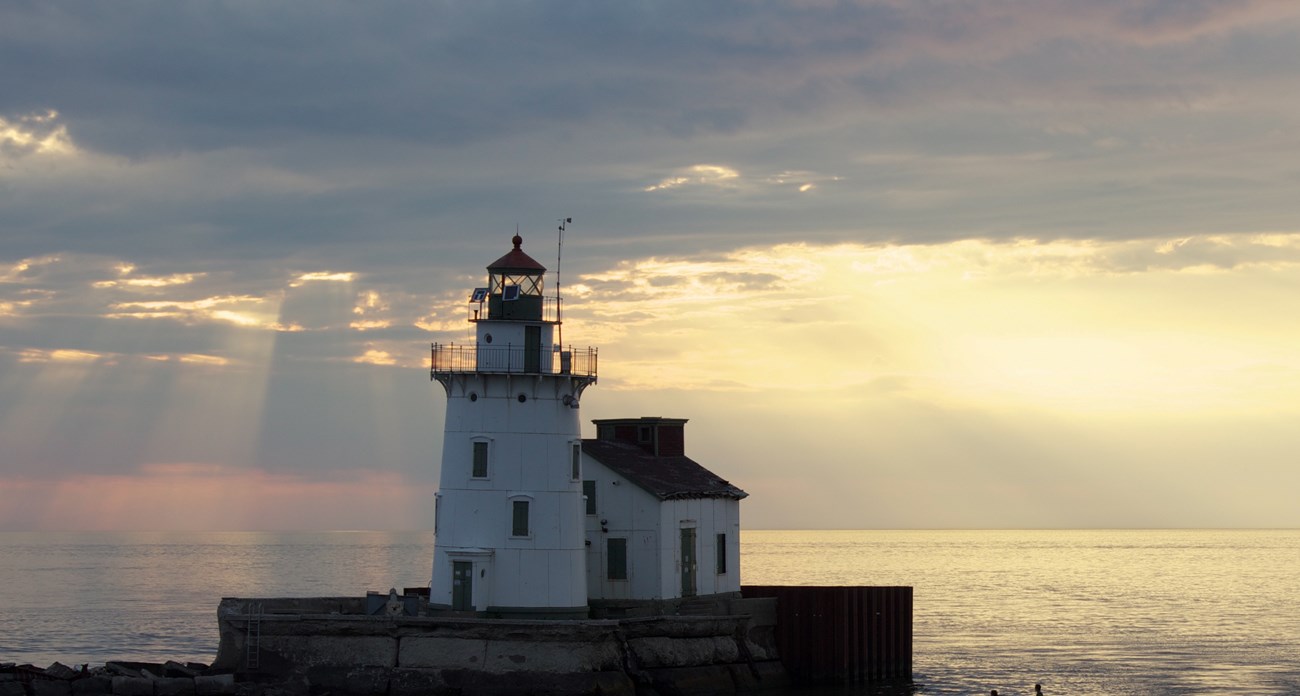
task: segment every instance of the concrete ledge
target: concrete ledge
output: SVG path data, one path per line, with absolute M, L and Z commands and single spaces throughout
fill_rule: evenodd
M 491 673 L 526 671 L 553 673 L 595 672 L 621 669 L 622 659 L 616 643 L 608 640 L 593 642 L 538 642 L 522 640 L 488 640 L 484 668 Z
M 508 674 L 491 674 L 478 672 L 466 674 L 459 686 L 461 693 L 483 696 L 604 696 L 608 694 L 623 694 L 633 696 L 636 692 L 635 687 L 629 678 L 621 673 L 593 673 L 559 674 L 540 672 L 532 672 Z
M 733 637 L 729 636 L 717 636 L 694 638 L 671 638 L 662 636 L 628 639 L 628 647 L 636 659 L 636 663 L 644 668 L 683 667 L 730 663 L 740 660 L 739 649 Z
M 268 669 L 281 662 L 306 667 L 321 665 L 362 665 L 389 668 L 397 666 L 398 642 L 394 637 L 328 634 L 316 635 L 263 635 L 261 639 L 262 662 Z
M 738 630 L 747 626 L 749 619 L 744 616 L 670 616 L 662 617 L 630 618 L 619 622 L 619 626 L 629 638 L 656 636 L 663 636 L 675 638 L 700 637 L 735 634 Z
M 452 688 L 443 677 L 441 670 L 433 669 L 418 669 L 398 668 L 390 671 L 388 692 L 389 696 L 427 696 L 454 692 Z
M 403 668 L 418 668 L 451 669 L 463 668 L 480 669 L 486 663 L 487 643 L 486 639 L 476 639 L 451 636 L 429 635 L 431 636 L 408 636 L 401 640 L 398 656 L 398 664 Z
M 777 622 L 777 604 L 775 598 L 735 598 L 728 601 L 728 613 L 732 615 L 746 615 L 751 617 L 751 623 L 756 626 L 774 626 Z
M 668 668 L 648 670 L 653 686 L 662 696 L 692 696 L 701 694 L 722 695 L 736 693 L 736 685 L 727 666 L 721 665 Z
M 296 598 L 222 598 L 220 608 L 228 608 L 236 613 L 245 614 L 249 613 L 254 605 L 260 605 L 262 615 L 288 614 L 304 615 L 315 614 L 365 614 L 365 597 L 318 597 Z

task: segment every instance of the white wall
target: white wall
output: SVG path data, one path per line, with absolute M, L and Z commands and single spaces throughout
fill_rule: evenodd
M 657 599 L 656 570 L 660 564 L 658 544 L 658 499 L 589 457 L 583 455 L 583 478 L 596 480 L 597 514 L 585 517 L 586 539 L 591 542 L 587 554 L 587 579 L 589 597 L 601 599 Z M 609 580 L 607 576 L 606 555 L 607 538 L 618 537 L 627 539 L 628 580 Z M 608 521 L 602 532 L 602 519 Z
M 697 595 L 738 591 L 740 586 L 739 549 L 739 501 L 728 499 L 695 499 L 662 501 L 584 454 L 582 463 L 583 478 L 596 480 L 598 514 L 586 517 L 587 561 L 587 581 L 589 596 L 594 599 L 665 599 L 681 597 L 681 575 L 680 530 L 683 524 L 697 528 Z M 627 537 L 628 577 L 626 581 L 608 580 L 606 570 L 606 540 L 611 537 Z M 716 533 L 727 533 L 728 561 L 726 574 L 716 574 Z M 607 520 L 603 532 L 600 522 Z
M 562 608 L 585 607 L 587 598 L 581 481 L 571 477 L 572 445 L 580 443 L 579 411 L 564 403 L 564 397 L 581 391 L 581 380 L 559 375 L 465 374 L 448 379 L 437 531 L 431 585 L 431 603 L 448 605 L 452 602 L 451 574 L 454 559 L 476 562 L 473 597 L 476 609 L 497 607 Z M 512 500 L 520 495 L 530 502 L 530 535 L 524 539 L 511 537 Z M 472 478 L 473 441 L 488 440 L 488 477 Z
M 660 552 L 667 561 L 660 566 L 659 582 L 665 597 L 682 597 L 681 577 L 682 567 L 681 528 L 692 527 L 696 529 L 696 595 L 739 591 L 739 501 L 727 498 L 702 498 L 663 501 L 660 511 L 660 523 L 665 533 L 661 536 Z M 716 534 L 725 532 L 728 557 L 727 572 L 722 575 L 717 574 Z

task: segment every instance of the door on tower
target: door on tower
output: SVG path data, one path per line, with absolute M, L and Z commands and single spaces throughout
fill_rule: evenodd
M 681 554 L 681 593 L 683 597 L 691 597 L 697 595 L 696 582 L 697 569 L 696 552 L 696 528 L 682 528 L 680 532 Z
M 456 611 L 473 611 L 474 607 L 472 594 L 473 578 L 473 562 L 454 561 L 452 571 L 453 575 L 452 584 L 452 609 Z
M 525 337 L 524 372 L 529 373 L 536 373 L 541 371 L 541 326 L 525 326 Z

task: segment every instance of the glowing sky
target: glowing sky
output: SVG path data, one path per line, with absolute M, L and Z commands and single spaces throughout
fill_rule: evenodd
M 1300 527 L 1300 195 L 1300 5 L 1290 2 L 1135 1 L 1059 2 L 744 2 L 174 3 L 9 2 L 0 7 L 0 300 L 0 529 L 422 529 L 431 527 L 444 395 L 427 377 L 428 344 L 470 338 L 466 299 L 519 227 L 527 251 L 555 272 L 557 219 L 572 215 L 563 253 L 564 341 L 600 347 L 600 382 L 584 396 L 582 420 L 647 415 L 688 418 L 687 453 L 751 493 L 742 513 L 749 528 L 1117 527 Z

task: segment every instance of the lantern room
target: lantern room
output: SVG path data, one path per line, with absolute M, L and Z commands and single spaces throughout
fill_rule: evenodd
M 521 250 L 522 239 L 517 233 L 512 240 L 514 248 L 487 267 L 489 274 L 486 298 L 488 305 L 487 320 L 543 321 L 543 296 L 545 267 Z

